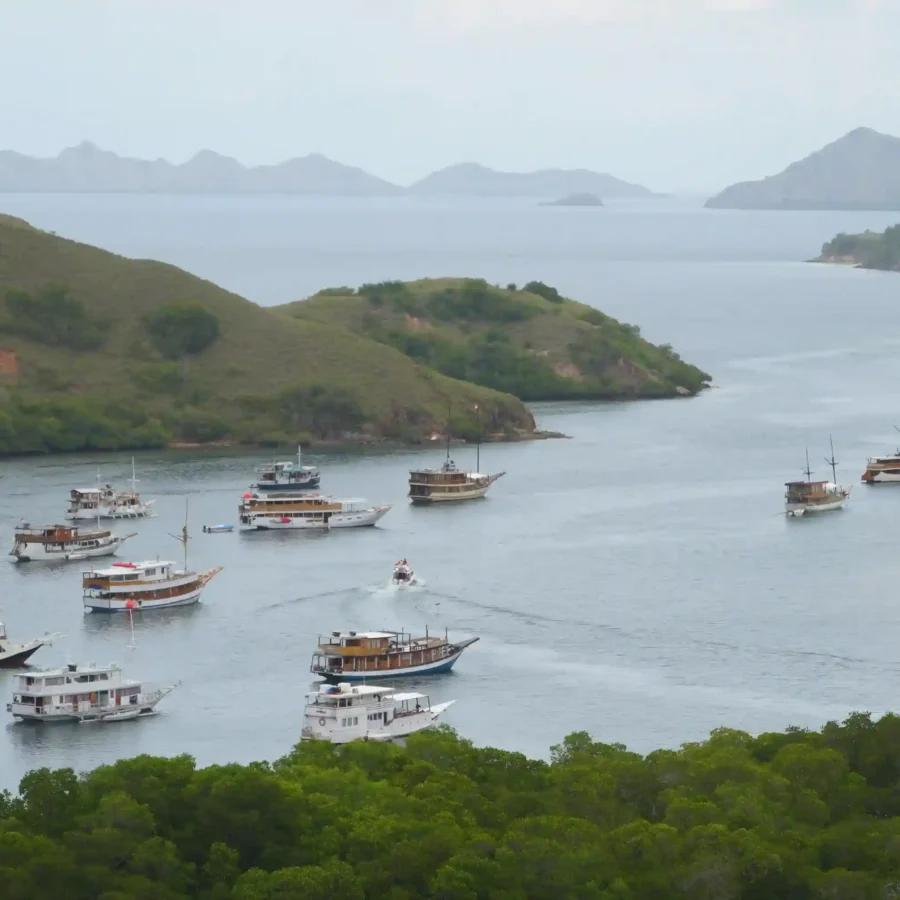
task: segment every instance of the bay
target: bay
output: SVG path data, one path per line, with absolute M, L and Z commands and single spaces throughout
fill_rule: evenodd
M 136 650 L 125 617 L 83 614 L 78 566 L 0 565 L 0 613 L 14 638 L 61 630 L 66 637 L 35 657 L 35 664 L 115 660 L 146 679 L 181 683 L 154 719 L 117 725 L 44 728 L 9 725 L 0 732 L 0 787 L 13 787 L 29 768 L 68 765 L 80 770 L 136 753 L 192 753 L 203 763 L 275 758 L 296 742 L 317 634 L 339 628 L 442 628 L 454 636 L 480 635 L 450 676 L 411 682 L 438 700 L 457 699 L 446 720 L 471 740 L 546 757 L 550 745 L 576 729 L 644 751 L 698 739 L 720 724 L 755 731 L 798 725 L 814 727 L 859 708 L 879 713 L 895 705 L 900 631 L 893 546 L 900 492 L 858 485 L 866 455 L 894 450 L 900 385 L 898 276 L 802 263 L 835 233 L 892 225 L 891 214 L 852 212 L 747 213 L 704 210 L 691 200 L 614 204 L 599 210 L 536 207 L 525 201 L 379 201 L 272 198 L 2 196 L 0 209 L 51 230 L 122 253 L 171 261 L 265 305 L 297 298 L 329 285 L 425 276 L 470 275 L 501 283 L 540 279 L 641 328 L 713 374 L 717 386 L 696 399 L 632 404 L 544 404 L 533 408 L 540 424 L 572 439 L 483 448 L 482 468 L 507 471 L 484 501 L 449 509 L 413 509 L 405 498 L 407 470 L 441 451 L 317 454 L 325 491 L 395 504 L 379 527 L 317 535 L 202 535 L 200 525 L 236 521 L 237 500 L 266 454 L 174 453 L 136 455 L 141 490 L 156 500 L 157 518 L 115 528 L 136 533 L 121 556 L 181 558 L 174 539 L 190 497 L 192 564 L 226 566 L 197 607 L 135 616 Z M 71 487 L 93 484 L 99 463 L 104 480 L 119 481 L 130 475 L 130 456 L 102 455 L 0 461 L 0 533 L 11 547 L 15 522 L 59 520 Z M 843 482 L 856 485 L 848 509 L 816 519 L 786 521 L 781 513 L 783 481 L 800 476 L 808 446 L 814 469 L 824 475 L 829 433 L 833 434 Z M 428 584 L 421 592 L 388 588 L 392 561 L 405 555 Z M 11 676 L 0 673 L 0 698 L 9 699 Z M 474 450 L 460 448 L 457 462 L 474 464 Z

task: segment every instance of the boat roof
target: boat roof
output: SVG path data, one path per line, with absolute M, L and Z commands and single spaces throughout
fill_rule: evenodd
M 785 487 L 807 487 L 824 486 L 826 487 L 831 486 L 835 486 L 833 482 L 823 481 L 796 481 L 792 482 L 786 482 Z
M 416 692 L 393 692 L 393 699 L 398 702 L 411 701 L 411 700 L 428 699 L 428 695 Z
M 172 566 L 176 565 L 172 560 L 153 560 L 137 562 L 127 562 L 113 563 L 110 567 L 101 569 L 97 568 L 92 569 L 91 574 L 99 576 L 106 576 L 120 574 L 127 571 L 143 571 L 149 568 Z
M 369 696 L 377 694 L 388 694 L 395 695 L 395 690 L 389 687 L 363 684 L 359 685 L 352 685 L 346 682 L 342 682 L 336 685 L 321 684 L 316 692 L 310 694 L 309 696 L 343 696 L 348 695 L 365 696 Z
M 79 488 L 73 489 L 73 492 L 83 494 L 101 493 L 101 489 L 97 487 L 92 487 L 88 488 Z
M 58 675 L 106 673 L 113 672 L 122 672 L 121 667 L 115 663 L 103 664 L 89 663 L 87 664 L 72 664 L 51 668 L 34 668 L 25 673 L 21 673 L 18 677 L 41 677 Z
M 352 638 L 375 639 L 380 638 L 390 638 L 398 635 L 392 632 L 381 632 L 377 631 L 365 632 L 357 632 L 342 632 L 338 633 L 334 632 L 326 636 L 331 639 Z

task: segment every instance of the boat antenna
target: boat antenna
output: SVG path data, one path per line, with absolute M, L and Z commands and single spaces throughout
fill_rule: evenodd
M 174 539 L 182 543 L 184 551 L 184 570 L 187 571 L 187 551 L 189 538 L 188 527 L 188 508 L 189 498 L 185 497 L 185 521 L 180 535 L 169 535 Z
M 836 463 L 833 445 L 833 440 L 831 434 L 829 437 L 830 441 L 831 451 L 831 458 L 825 458 L 826 463 L 832 467 L 833 475 L 833 483 L 837 485 L 836 472 Z
M 130 480 L 132 485 L 132 490 L 133 494 L 136 494 L 136 484 L 138 480 L 136 477 L 135 466 L 135 461 L 133 455 L 131 459 L 132 465 L 132 476 Z
M 448 403 L 447 435 L 447 460 L 450 461 L 451 437 L 451 417 L 452 405 Z
M 297 455 L 298 461 L 298 469 L 302 469 L 302 444 L 298 444 L 298 451 Z
M 476 472 L 480 474 L 480 449 L 481 437 L 480 414 L 478 403 L 474 405 L 476 415 L 477 425 L 476 461 Z
M 807 480 L 811 482 L 811 477 L 813 473 L 810 467 L 808 452 L 808 448 L 806 448 L 806 467 L 803 471 L 807 476 Z

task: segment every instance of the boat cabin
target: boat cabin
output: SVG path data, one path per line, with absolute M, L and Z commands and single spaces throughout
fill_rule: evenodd
M 833 482 L 819 481 L 811 482 L 802 481 L 785 483 L 787 501 L 803 501 L 807 502 L 826 499 L 835 493 L 837 487 Z
M 65 525 L 33 526 L 25 523 L 15 529 L 15 538 L 18 543 L 29 544 L 64 544 L 76 542 L 83 544 L 96 544 L 99 539 L 109 538 L 112 534 L 108 531 L 92 531 L 88 533 L 81 534 L 77 528 Z

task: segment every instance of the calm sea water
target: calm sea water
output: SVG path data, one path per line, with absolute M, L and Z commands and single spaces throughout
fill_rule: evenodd
M 137 455 L 141 490 L 157 501 L 158 518 L 116 528 L 135 532 L 127 556 L 180 558 L 175 540 L 189 495 L 193 565 L 226 565 L 197 607 L 135 617 L 136 650 L 125 618 L 82 613 L 78 567 L 0 564 L 0 613 L 14 638 L 61 630 L 66 637 L 35 657 L 35 664 L 118 661 L 149 681 L 182 683 L 152 720 L 111 725 L 0 728 L 0 786 L 14 787 L 24 771 L 43 765 L 85 768 L 137 753 L 192 753 L 203 763 L 276 757 L 297 741 L 316 635 L 336 628 L 449 628 L 452 637 L 481 636 L 450 676 L 420 680 L 434 700 L 457 699 L 446 720 L 473 741 L 542 755 L 568 732 L 581 729 L 642 751 L 698 739 L 720 724 L 754 731 L 820 723 L 860 708 L 877 712 L 898 707 L 900 620 L 896 542 L 900 490 L 858 485 L 867 454 L 894 450 L 900 402 L 900 276 L 802 264 L 834 233 L 891 225 L 889 213 L 714 213 L 685 202 L 612 206 L 601 210 L 547 209 L 520 202 L 448 203 L 104 197 L 0 197 L 0 209 L 52 230 L 131 255 L 172 261 L 264 304 L 302 297 L 323 286 L 432 275 L 477 275 L 502 283 L 539 278 L 632 323 L 713 373 L 717 386 L 697 399 L 624 405 L 564 404 L 535 407 L 541 425 L 571 435 L 569 440 L 485 447 L 482 468 L 507 471 L 486 500 L 454 508 L 413 509 L 405 498 L 407 470 L 424 459 L 413 452 L 316 456 L 326 491 L 396 504 L 379 528 L 321 534 L 201 534 L 201 524 L 236 521 L 236 502 L 263 456 L 171 453 Z M 100 456 L 0 461 L 0 534 L 8 543 L 17 520 L 60 520 L 70 487 L 93 484 L 99 463 L 105 481 L 130 475 L 130 456 Z M 786 521 L 781 514 L 782 482 L 800 476 L 806 447 L 822 475 L 832 433 L 844 482 L 856 485 L 849 509 L 820 518 Z M 393 561 L 403 555 L 428 582 L 423 590 L 399 593 L 387 586 Z M 11 677 L 0 674 L 0 696 L 9 699 Z M 460 449 L 456 461 L 474 464 L 474 451 Z

